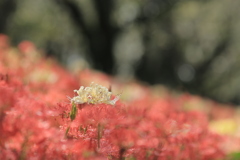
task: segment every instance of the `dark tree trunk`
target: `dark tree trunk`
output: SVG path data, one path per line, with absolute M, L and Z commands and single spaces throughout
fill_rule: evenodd
M 114 42 L 117 32 L 117 28 L 114 27 L 110 21 L 111 19 L 110 17 L 112 13 L 113 7 L 113 1 L 111 0 L 93 0 L 94 6 L 96 9 L 98 17 L 99 22 L 99 26 L 98 26 L 94 28 L 89 28 L 84 21 L 81 9 L 74 1 L 66 0 L 56 0 L 56 2 L 57 2 L 63 6 L 69 13 L 72 20 L 78 28 L 79 32 L 79 34 L 83 34 L 88 42 L 89 50 L 89 57 L 93 64 L 93 67 L 102 71 L 109 74 L 113 74 L 114 62 L 113 48 Z
M 15 12 L 16 8 L 16 1 L 14 0 L 1 0 L 0 3 L 0 33 L 6 33 L 8 21 L 10 16 Z

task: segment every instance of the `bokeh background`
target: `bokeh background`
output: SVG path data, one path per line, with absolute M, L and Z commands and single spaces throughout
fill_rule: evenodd
M 60 62 L 71 70 L 78 70 L 90 67 L 118 77 L 123 81 L 127 81 L 133 79 L 138 79 L 149 84 L 162 84 L 172 89 L 188 92 L 210 98 L 221 102 L 235 104 L 240 104 L 240 31 L 240 20 L 239 16 L 240 8 L 240 1 L 227 0 L 120 0 L 0 0 L 0 32 L 10 36 L 12 45 L 18 45 L 22 40 L 27 40 L 31 41 L 48 56 L 56 57 Z

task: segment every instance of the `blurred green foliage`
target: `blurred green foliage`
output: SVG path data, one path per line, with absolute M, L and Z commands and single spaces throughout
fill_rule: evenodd
M 234 153 L 233 153 L 229 155 L 227 160 L 239 160 L 240 158 L 240 152 L 236 152 Z
M 240 64 L 240 47 L 238 43 L 240 39 L 240 20 L 237 15 L 239 14 L 240 1 L 228 0 L 210 0 L 208 1 L 186 0 L 105 0 L 101 1 L 91 0 L 15 0 L 16 9 L 5 24 L 7 29 L 2 31 L 11 37 L 13 44 L 17 44 L 23 40 L 29 40 L 34 42 L 39 48 L 43 48 L 50 55 L 56 56 L 61 62 L 69 66 L 76 63 L 86 61 L 92 66 L 108 73 L 117 75 L 125 80 L 136 77 L 146 81 L 151 84 L 160 83 L 167 85 L 170 87 L 180 89 L 212 98 L 222 102 L 240 103 L 240 74 L 239 70 Z M 2 1 L 0 8 L 5 5 Z

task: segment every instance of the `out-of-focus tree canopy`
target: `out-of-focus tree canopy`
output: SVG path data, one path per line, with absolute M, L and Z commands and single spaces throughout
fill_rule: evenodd
M 207 96 L 222 102 L 240 103 L 240 45 L 238 44 L 240 40 L 240 20 L 238 17 L 240 10 L 240 1 L 228 0 L 189 1 L 185 0 L 74 0 L 4 0 L 0 2 L 0 32 L 7 34 L 11 37 L 12 43 L 17 44 L 23 40 L 29 40 L 34 42 L 39 48 L 43 48 L 50 56 L 55 56 L 63 63 L 70 66 L 74 64 L 86 61 L 93 67 L 109 74 L 117 75 L 126 79 L 133 77 L 138 78 L 152 84 L 161 83 L 173 88 L 183 89 L 200 95 Z

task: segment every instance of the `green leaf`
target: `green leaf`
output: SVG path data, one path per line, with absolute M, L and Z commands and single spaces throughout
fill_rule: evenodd
M 77 112 L 77 108 L 74 102 L 72 105 L 72 107 L 70 113 L 70 118 L 72 122 L 76 117 Z
M 235 153 L 231 153 L 229 156 L 228 160 L 240 160 L 240 152 L 233 152 Z
M 66 138 L 67 136 L 70 128 L 69 126 L 66 130 L 65 135 Z

